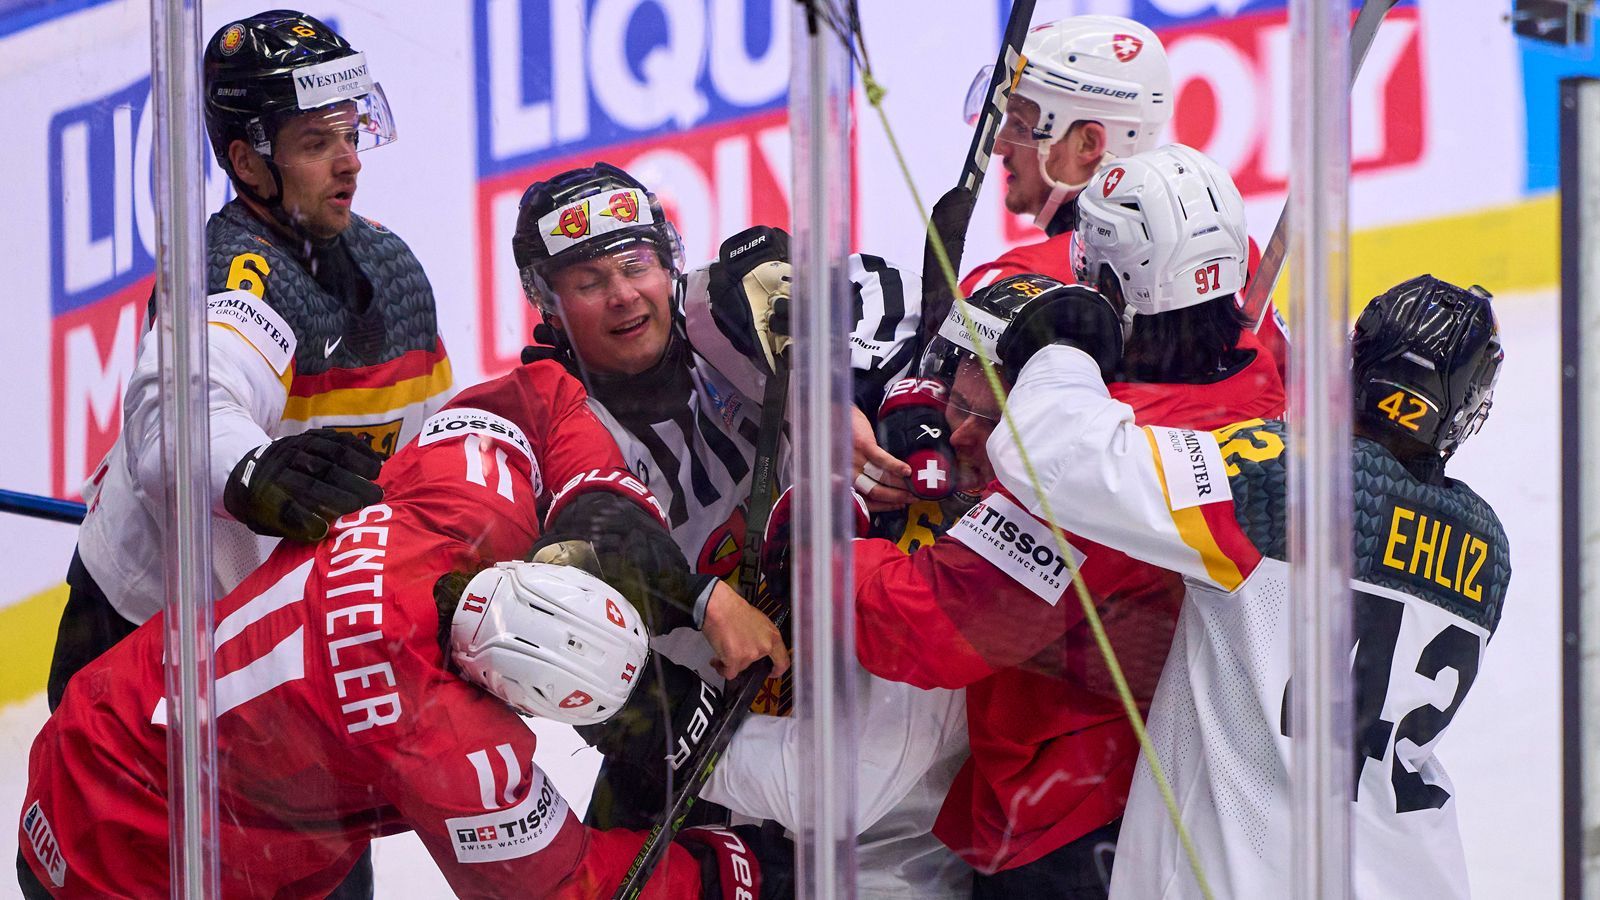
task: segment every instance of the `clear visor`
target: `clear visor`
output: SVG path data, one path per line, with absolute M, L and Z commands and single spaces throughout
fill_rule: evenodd
M 1048 139 L 1050 135 L 1034 130 L 1040 119 L 1041 112 L 1037 103 L 1014 92 L 1008 96 L 1004 117 L 996 134 L 996 142 L 1019 146 L 1034 146 L 1040 141 Z M 964 116 L 968 125 L 975 125 L 988 102 L 992 87 L 990 82 L 995 68 L 992 64 L 980 69 L 969 87 L 964 105 Z
M 926 349 L 919 364 L 919 377 L 936 380 L 950 388 L 946 405 L 954 412 L 995 422 L 1000 420 L 998 404 L 989 385 L 976 356 L 963 346 L 942 336 L 935 336 Z
M 264 155 L 270 155 L 278 166 L 306 165 L 346 154 L 363 152 L 393 142 L 398 137 L 390 108 L 380 85 L 373 84 L 371 91 L 359 96 L 293 115 L 280 125 Z

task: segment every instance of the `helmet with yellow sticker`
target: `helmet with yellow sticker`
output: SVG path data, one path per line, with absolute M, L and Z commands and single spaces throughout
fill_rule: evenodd
M 1427 274 L 1403 282 L 1370 301 L 1357 319 L 1352 336 L 1352 371 L 1356 417 L 1365 428 L 1423 444 L 1446 460 L 1465 439 L 1479 430 L 1491 407 L 1494 387 L 1504 355 L 1489 293 L 1478 286 L 1466 290 Z
M 570 170 L 528 186 L 520 202 L 517 224 L 512 240 L 513 255 L 528 300 L 545 312 L 555 312 L 555 297 L 549 286 L 550 273 L 567 266 L 621 251 L 632 245 L 646 243 L 654 247 L 662 265 L 675 277 L 684 270 L 683 250 L 676 229 L 667 218 L 657 196 L 626 171 L 603 161 L 590 166 Z

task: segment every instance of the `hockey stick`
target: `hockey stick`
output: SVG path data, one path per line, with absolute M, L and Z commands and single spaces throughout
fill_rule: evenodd
M 0 490 L 0 512 L 12 513 L 69 524 L 80 524 L 86 515 L 86 505 L 82 503 L 9 490 Z
M 923 307 L 918 346 L 926 346 L 949 313 L 958 286 L 950 284 L 939 261 L 940 248 L 949 262 L 949 270 L 959 274 L 967 228 L 990 160 L 995 137 L 1022 62 L 1021 49 L 1034 12 L 1035 0 L 1015 0 L 1009 14 L 1000 51 L 994 66 L 984 106 L 978 117 L 957 185 L 940 197 L 933 207 L 925 247 L 922 273 Z
M 1259 331 L 1264 321 L 1269 300 L 1279 278 L 1285 259 L 1289 208 L 1287 201 L 1269 240 L 1255 274 L 1249 280 L 1245 288 L 1242 308 L 1252 325 L 1252 330 Z M 1352 27 L 1350 54 L 1351 58 L 1349 82 L 1352 88 L 1378 29 L 1387 14 L 1399 0 L 1365 0 Z
M 683 825 L 736 730 L 772 671 L 772 660 L 763 657 L 730 682 L 727 699 L 699 745 L 693 751 L 684 767 L 687 774 L 680 782 L 670 804 L 647 835 L 625 877 L 613 895 L 613 900 L 633 900 L 640 896 L 652 872 Z M 776 371 L 767 377 L 746 519 L 746 536 L 741 561 L 740 592 L 747 598 L 755 598 L 760 585 L 760 557 L 764 531 L 774 503 L 773 491 L 778 451 L 786 412 L 789 375 L 786 355 L 779 355 Z M 788 609 L 762 609 L 781 630 L 788 616 Z

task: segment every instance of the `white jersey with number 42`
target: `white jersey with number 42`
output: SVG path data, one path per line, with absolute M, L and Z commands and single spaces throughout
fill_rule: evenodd
M 1045 498 L 1064 529 L 1184 575 L 1187 591 L 1174 641 L 1148 716 L 1151 740 L 1214 898 L 1285 897 L 1290 877 L 1290 796 L 1287 770 L 1294 747 L 1287 719 L 1291 601 L 1287 590 L 1285 444 L 1283 424 L 1256 420 L 1209 433 L 1134 425 L 1131 409 L 1109 398 L 1090 357 L 1070 347 L 1049 347 L 1028 363 L 1010 397 L 1011 410 L 1040 480 L 1036 491 L 1003 428 L 988 447 L 999 480 L 1037 514 Z M 1353 893 L 1359 898 L 1466 897 L 1469 892 L 1451 782 L 1433 753 L 1474 680 L 1498 619 L 1510 572 L 1507 542 L 1492 509 L 1463 483 L 1417 481 L 1377 443 L 1359 439 L 1354 449 L 1353 699 L 1356 717 L 1352 758 Z M 1119 837 L 1112 898 L 1199 898 L 1203 894 L 1146 760 L 1140 762 Z

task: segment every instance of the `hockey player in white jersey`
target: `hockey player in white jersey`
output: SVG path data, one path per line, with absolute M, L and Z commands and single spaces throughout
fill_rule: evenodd
M 1288 726 L 1284 719 L 1289 674 L 1286 528 L 1286 429 L 1282 422 L 1253 420 L 1210 432 L 1134 425 L 1131 409 L 1109 397 L 1094 358 L 1121 351 L 1115 312 L 1092 294 L 1073 293 L 1020 315 L 999 342 L 999 355 L 1015 385 L 1008 398 L 1018 432 L 1038 475 L 1037 487 L 1025 470 L 1018 447 L 1002 429 L 989 442 L 997 478 L 1037 515 L 1042 491 L 1064 529 L 1181 574 L 1188 585 L 1179 625 L 1149 716 L 1150 736 L 1214 897 L 1281 897 L 1289 874 Z M 1471 686 L 1498 621 L 1510 572 L 1507 540 L 1492 509 L 1466 485 L 1443 474 L 1451 454 L 1484 422 L 1503 355 L 1488 295 L 1422 275 L 1370 301 L 1354 328 L 1352 377 L 1355 386 L 1353 611 L 1356 639 L 1352 659 L 1356 713 L 1353 754 L 1354 897 L 1466 897 L 1468 886 L 1451 782 L 1433 751 Z M 1146 763 L 1140 761 L 1122 830 L 1117 856 L 1139 863 L 1114 868 L 1113 898 L 1197 898 L 1202 894 Z

